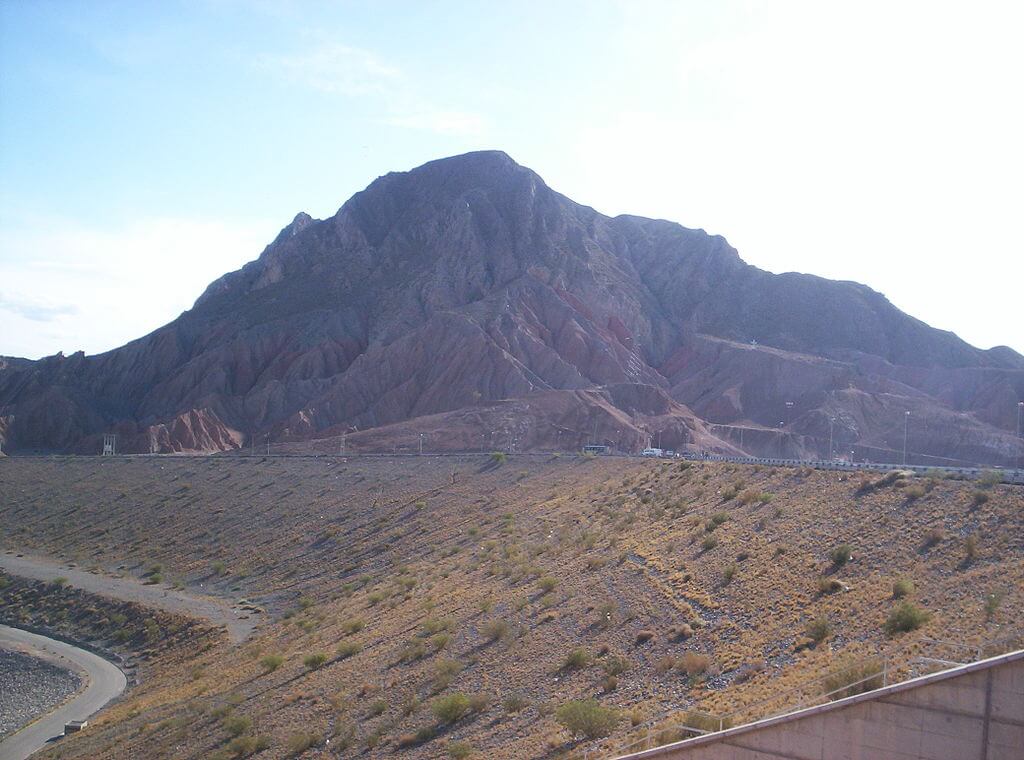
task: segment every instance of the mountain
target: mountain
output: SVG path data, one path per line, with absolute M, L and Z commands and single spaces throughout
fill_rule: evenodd
M 120 451 L 220 451 L 257 443 L 319 440 L 330 451 L 344 432 L 350 448 L 388 450 L 417 446 L 422 433 L 431 448 L 573 447 L 592 440 L 634 449 L 651 439 L 671 448 L 691 447 L 758 454 L 828 455 L 830 435 L 834 451 L 879 461 L 902 456 L 904 424 L 913 461 L 939 464 L 963 461 L 1010 465 L 1024 448 L 1015 436 L 1017 400 L 1024 397 L 1024 357 L 1006 348 L 981 350 L 903 313 L 867 286 L 798 274 L 773 275 L 746 264 L 724 238 L 664 221 L 631 216 L 608 217 L 559 194 L 503 152 L 487 151 L 447 158 L 379 178 L 324 221 L 300 213 L 254 261 L 212 283 L 188 312 L 149 335 L 105 354 L 0 360 L 0 431 L 7 451 L 99 451 L 103 433 L 117 432 Z

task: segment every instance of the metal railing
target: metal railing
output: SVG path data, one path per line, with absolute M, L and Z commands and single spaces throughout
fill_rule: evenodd
M 791 689 L 723 714 L 714 714 L 696 710 L 687 711 L 682 719 L 667 723 L 664 715 L 637 727 L 646 734 L 613 750 L 585 749 L 582 756 L 586 760 L 613 758 L 745 724 L 776 717 L 887 686 L 896 670 L 890 657 L 880 655 L 858 660 L 826 674 L 808 680 Z M 1024 630 L 1000 638 L 974 643 L 955 642 L 929 638 L 918 639 L 914 645 L 922 651 L 909 659 L 903 671 L 911 677 L 917 677 L 992 657 L 1024 647 Z M 834 688 L 822 690 L 831 680 L 842 684 Z M 843 674 L 859 676 L 852 680 L 846 680 Z M 780 703 L 784 705 L 780 710 L 770 708 Z
M 775 717 L 888 685 L 891 666 L 888 658 L 875 656 L 856 661 L 767 698 L 722 714 L 714 714 L 696 710 L 687 711 L 682 720 L 664 725 L 658 725 L 664 718 L 655 719 L 647 724 L 645 735 L 610 752 L 584 750 L 583 760 L 596 760 L 600 757 L 614 757 L 701 735 L 718 732 L 737 725 Z M 838 681 L 842 684 L 829 690 L 821 690 L 831 681 Z M 857 678 L 846 680 L 843 674 L 857 674 Z

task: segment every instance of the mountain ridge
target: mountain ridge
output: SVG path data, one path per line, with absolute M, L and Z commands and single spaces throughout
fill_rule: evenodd
M 1019 443 L 1006 433 L 1016 398 L 1024 397 L 1024 357 L 1010 350 L 982 350 L 905 314 L 868 286 L 795 273 L 771 274 L 745 263 L 724 237 L 633 215 L 607 217 L 552 190 L 539 175 L 499 151 L 482 151 L 429 162 L 410 171 L 384 174 L 322 221 L 300 212 L 252 262 L 211 282 L 189 310 L 161 329 L 104 354 L 12 363 L 0 372 L 0 417 L 15 419 L 4 427 L 16 450 L 93 450 L 103 429 L 118 429 L 130 450 L 225 450 L 263 439 L 282 441 L 329 436 L 351 428 L 373 428 L 537 394 L 627 384 L 652 387 L 680 408 L 650 417 L 642 406 L 618 410 L 630 416 L 628 447 L 671 428 L 673 445 L 739 451 L 733 430 L 713 434 L 708 425 L 786 429 L 758 453 L 821 454 L 822 419 L 850 416 L 842 430 L 851 443 L 891 451 L 890 428 L 903 426 L 899 400 L 941 428 L 922 432 L 915 451 L 941 458 L 1011 463 Z M 619 422 L 583 403 L 570 421 L 573 447 L 594 436 L 613 446 L 625 446 Z M 552 424 L 548 435 L 523 436 L 526 447 L 565 445 Z M 868 396 L 853 403 L 844 392 L 853 388 Z M 956 431 L 957 445 L 940 443 Z

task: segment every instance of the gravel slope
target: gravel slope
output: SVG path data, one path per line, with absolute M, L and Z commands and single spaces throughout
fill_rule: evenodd
M 0 649 L 0 737 L 6 736 L 38 716 L 48 712 L 79 690 L 82 685 L 82 679 L 78 674 L 47 661 L 19 652 Z

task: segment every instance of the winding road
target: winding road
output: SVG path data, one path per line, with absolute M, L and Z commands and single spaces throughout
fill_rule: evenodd
M 169 612 L 198 618 L 215 625 L 225 627 L 231 640 L 237 643 L 246 639 L 256 627 L 257 621 L 252 612 L 235 608 L 225 601 L 188 592 L 175 590 L 159 584 L 144 584 L 134 579 L 113 577 L 85 571 L 47 558 L 0 552 L 0 569 L 12 575 L 43 581 L 51 581 L 58 577 L 66 578 L 69 585 L 90 593 L 137 603 Z
M 90 652 L 50 638 L 0 624 L 0 648 L 28 649 L 31 653 L 85 673 L 87 686 L 75 696 L 61 706 L 19 730 L 0 742 L 0 757 L 4 760 L 23 760 L 42 747 L 53 737 L 62 735 L 65 723 L 74 720 L 85 720 L 123 692 L 127 684 L 125 674 L 112 663 Z

